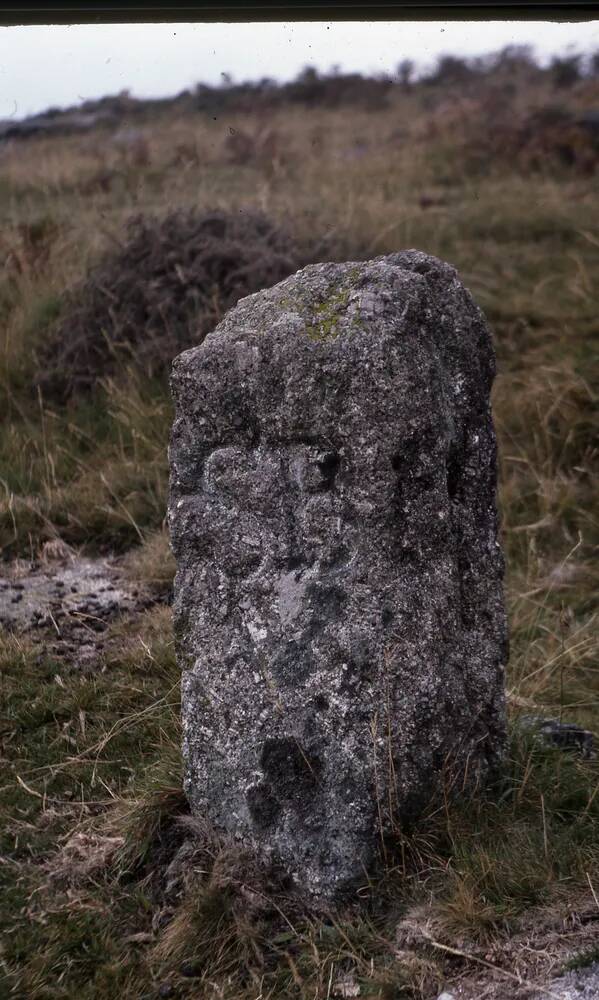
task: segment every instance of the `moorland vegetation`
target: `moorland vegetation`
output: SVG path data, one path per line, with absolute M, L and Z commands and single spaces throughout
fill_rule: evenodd
M 3 775 L 0 783 L 3 995 L 48 1000 L 104 1000 L 174 996 L 223 998 L 433 997 L 445 982 L 497 982 L 497 996 L 517 996 L 520 984 L 592 958 L 599 908 L 599 768 L 597 762 L 538 743 L 517 724 L 522 714 L 561 718 L 599 732 L 599 517 L 599 292 L 599 61 L 567 56 L 540 68 L 527 50 L 513 48 L 479 61 L 445 57 L 426 79 L 405 60 L 394 77 L 376 79 L 307 70 L 294 82 L 202 86 L 166 102 L 137 102 L 126 94 L 99 102 L 113 114 L 84 133 L 8 135 L 0 146 L 0 544 L 5 562 L 36 560 L 50 541 L 90 555 L 120 554 L 131 573 L 165 598 L 139 616 L 114 620 L 102 667 L 87 673 L 55 659 L 29 635 L 1 634 Z M 499 362 L 492 402 L 500 446 L 500 503 L 511 633 L 508 699 L 512 723 L 509 759 L 502 788 L 464 804 L 447 797 L 408 835 L 399 824 L 384 873 L 345 911 L 316 916 L 303 911 L 225 845 L 201 836 L 187 816 L 181 790 L 178 685 L 168 601 L 172 569 L 165 526 L 168 437 L 172 413 L 167 380 L 171 354 L 200 340 L 239 296 L 276 281 L 304 264 L 322 260 L 358 260 L 413 246 L 454 264 L 491 322 Z M 173 862 L 185 842 L 185 865 Z

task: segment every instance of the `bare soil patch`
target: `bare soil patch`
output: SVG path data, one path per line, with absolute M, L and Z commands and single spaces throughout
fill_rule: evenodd
M 104 648 L 109 623 L 120 616 L 131 616 L 155 602 L 156 596 L 142 585 L 131 581 L 124 576 L 122 562 L 112 557 L 93 559 L 76 555 L 65 548 L 57 558 L 30 561 L 16 560 L 0 569 L 0 625 L 10 632 L 26 636 L 44 651 L 69 665 L 87 669 L 94 667 Z

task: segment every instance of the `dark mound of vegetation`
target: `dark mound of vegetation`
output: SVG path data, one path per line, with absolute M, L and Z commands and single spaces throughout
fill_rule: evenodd
M 68 293 L 46 344 L 39 351 L 37 381 L 45 395 L 62 399 L 91 386 L 129 361 L 151 377 L 163 373 L 179 351 L 199 343 L 241 297 L 278 282 L 300 266 L 298 252 L 289 235 L 274 226 L 265 216 L 255 212 L 226 213 L 222 211 L 202 212 L 178 210 L 159 218 L 138 215 L 127 223 L 127 241 L 104 256 L 82 284 Z
M 463 139 L 462 162 L 472 173 L 488 172 L 490 164 L 506 169 L 516 169 L 520 175 L 568 170 L 571 175 L 593 176 L 599 167 L 599 115 L 595 121 L 594 112 L 578 114 L 566 108 L 552 104 L 517 114 L 509 104 L 496 101 L 492 96 L 479 102 L 462 120 Z
M 323 74 L 308 66 L 303 69 L 293 81 L 281 84 L 267 77 L 255 82 L 234 83 L 226 75 L 222 86 L 216 87 L 206 84 L 197 84 L 193 98 L 195 110 L 211 115 L 229 112 L 251 112 L 257 109 L 270 110 L 297 104 L 306 108 L 355 106 L 373 110 L 383 110 L 387 105 L 387 99 L 393 89 L 394 81 L 390 76 L 383 74 L 376 77 L 367 77 L 357 73 L 339 73 Z

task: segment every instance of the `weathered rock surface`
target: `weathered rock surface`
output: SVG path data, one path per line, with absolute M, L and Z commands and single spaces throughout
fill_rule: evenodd
M 565 751 L 572 751 L 578 753 L 587 760 L 595 757 L 594 740 L 592 732 L 571 723 L 562 722 L 557 719 L 524 715 L 519 718 L 518 722 L 520 726 L 528 730 L 548 745 L 552 745 Z
M 505 736 L 503 676 L 507 647 L 495 500 L 496 448 L 489 401 L 495 359 L 485 319 L 451 267 L 414 250 L 360 263 L 314 265 L 240 302 L 199 347 L 182 353 L 174 362 L 172 380 L 176 411 L 170 450 L 171 474 L 170 528 L 178 569 L 175 585 L 175 627 L 181 664 L 186 788 L 193 811 L 286 867 L 300 889 L 311 896 L 332 900 L 363 878 L 384 835 L 422 811 L 450 770 L 478 782 L 501 760 Z
M 546 990 L 541 990 L 533 1000 L 596 1000 L 599 995 L 599 962 L 594 962 L 588 966 L 572 970 L 560 977 L 551 981 Z

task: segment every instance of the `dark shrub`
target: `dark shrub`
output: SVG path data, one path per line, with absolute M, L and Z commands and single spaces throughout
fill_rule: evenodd
M 439 57 L 435 71 L 430 76 L 426 78 L 426 82 L 431 85 L 440 85 L 444 86 L 461 85 L 468 83 L 477 76 L 477 70 L 467 59 L 450 55 L 443 55 Z
M 51 329 L 47 344 L 38 352 L 38 383 L 46 395 L 64 397 L 93 385 L 98 378 L 114 372 L 125 363 L 133 362 L 151 377 L 167 370 L 175 353 L 200 342 L 240 297 L 276 283 L 301 266 L 291 238 L 258 213 L 174 211 L 161 218 L 139 216 L 129 221 L 126 241 L 115 251 L 108 252 L 82 283 L 66 295 L 59 322 Z
M 554 85 L 559 88 L 567 88 L 572 86 L 580 80 L 582 75 L 581 68 L 581 56 L 577 54 L 563 57 L 554 57 L 550 64 L 550 71 Z

